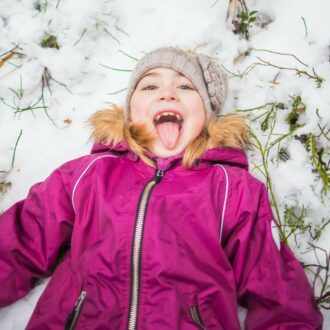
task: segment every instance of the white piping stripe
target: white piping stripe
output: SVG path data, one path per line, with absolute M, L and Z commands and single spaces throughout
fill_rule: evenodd
M 104 155 L 94 159 L 86 168 L 82 173 L 75 184 L 73 189 L 72 196 L 72 200 L 71 198 L 73 208 L 75 213 L 76 213 L 74 201 L 74 195 L 78 185 L 80 182 L 82 178 L 88 170 L 93 164 L 95 162 L 100 159 L 108 157 L 115 158 L 117 158 L 117 156 L 111 155 Z
M 220 166 L 224 172 L 226 179 L 226 186 L 225 195 L 222 212 L 221 221 L 220 231 L 219 238 L 220 246 L 221 244 L 223 228 L 225 218 L 226 204 L 227 206 L 228 190 L 229 182 L 228 175 L 227 171 L 223 165 L 217 164 L 216 165 L 216 166 Z

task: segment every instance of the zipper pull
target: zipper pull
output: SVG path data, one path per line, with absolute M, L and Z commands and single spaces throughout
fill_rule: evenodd
M 165 172 L 166 171 L 164 171 L 157 169 L 154 177 L 154 181 L 157 183 L 159 183 L 163 177 Z
M 77 323 L 81 310 L 85 300 L 87 294 L 86 291 L 82 290 L 75 304 L 73 309 L 69 315 L 66 322 L 65 329 L 66 330 L 73 330 L 75 327 Z
M 87 294 L 86 291 L 83 290 L 80 295 L 75 305 L 75 310 L 78 311 L 81 307 L 85 299 Z

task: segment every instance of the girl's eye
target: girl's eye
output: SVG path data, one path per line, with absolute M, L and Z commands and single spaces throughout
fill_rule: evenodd
M 192 88 L 188 85 L 186 84 L 184 84 L 180 86 L 181 89 L 186 90 L 193 90 L 193 88 Z
M 148 85 L 145 87 L 141 89 L 144 90 L 152 90 L 156 89 L 156 86 L 154 85 Z
M 180 89 L 185 90 L 193 90 L 195 89 L 186 84 L 183 84 L 179 86 Z M 143 86 L 142 90 L 154 90 L 158 87 L 154 85 L 148 85 L 144 87 Z

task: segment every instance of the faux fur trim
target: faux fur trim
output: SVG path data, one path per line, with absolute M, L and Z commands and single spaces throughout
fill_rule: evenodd
M 248 139 L 247 128 L 245 118 L 241 115 L 233 114 L 221 117 L 216 120 L 209 122 L 207 129 L 209 134 L 209 138 L 207 148 L 208 149 L 219 147 L 244 148 L 248 143 Z
M 126 142 L 131 150 L 143 158 L 144 152 L 148 150 L 154 141 L 155 137 L 151 132 L 146 131 L 144 125 L 129 125 L 125 123 L 123 108 L 113 104 L 109 109 L 101 110 L 96 112 L 90 117 L 89 122 L 92 127 L 92 138 L 95 142 L 114 146 L 120 142 Z M 211 121 L 203 131 L 200 136 L 187 147 L 185 153 L 186 161 L 186 165 L 190 166 L 193 161 L 201 156 L 206 150 L 220 147 L 243 148 L 249 144 L 245 117 L 235 114 L 218 117 Z
M 89 119 L 89 123 L 93 129 L 92 134 L 92 138 L 95 143 L 102 143 L 106 145 L 115 145 L 124 140 L 124 129 L 125 125 L 123 108 L 116 105 L 112 105 L 111 109 L 101 110 L 94 113 Z

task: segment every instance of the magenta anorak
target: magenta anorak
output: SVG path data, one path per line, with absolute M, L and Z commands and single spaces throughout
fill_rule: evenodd
M 322 316 L 315 303 L 312 290 L 303 269 L 286 244 L 282 243 L 279 249 L 273 238 L 271 225 L 274 218 L 269 204 L 266 186 L 248 173 L 245 153 L 241 150 L 223 148 L 209 149 L 191 169 L 184 169 L 180 155 L 166 159 L 156 158 L 157 171 L 146 164 L 121 143 L 115 148 L 95 144 L 92 154 L 68 162 L 58 168 L 44 181 L 33 185 L 26 199 L 18 202 L 0 216 L 0 305 L 5 306 L 26 295 L 38 279 L 53 275 L 37 304 L 26 329 L 37 330 L 83 329 L 88 330 L 119 330 L 130 329 L 153 330 L 191 330 L 195 329 L 240 330 L 236 304 L 240 304 L 248 309 L 245 325 L 247 330 L 309 330 L 322 329 Z

